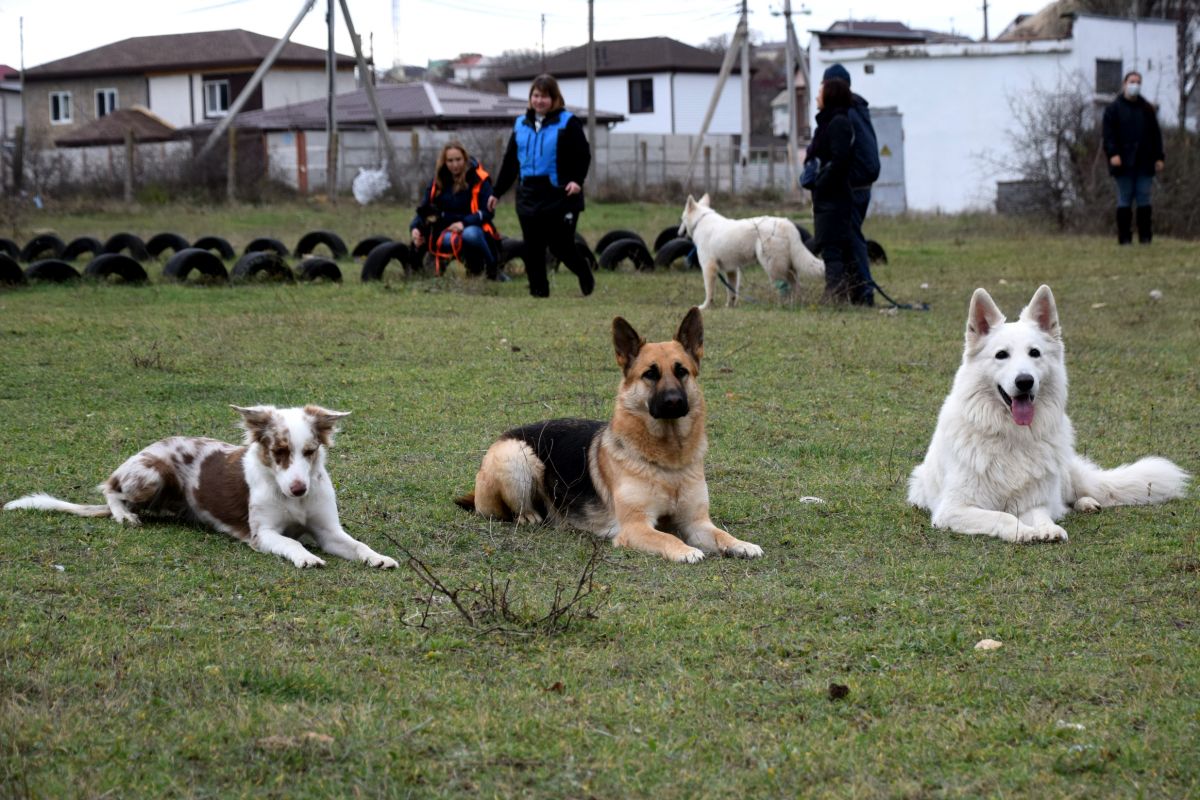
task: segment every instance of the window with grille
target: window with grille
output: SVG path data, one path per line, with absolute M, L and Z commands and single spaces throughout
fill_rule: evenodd
M 1095 90 L 1097 94 L 1117 94 L 1121 91 L 1123 72 L 1123 65 L 1121 60 L 1112 60 L 1096 59 L 1096 77 Z
M 629 99 L 629 114 L 654 112 L 653 91 L 653 81 L 650 77 L 642 79 L 630 79 L 628 83 Z

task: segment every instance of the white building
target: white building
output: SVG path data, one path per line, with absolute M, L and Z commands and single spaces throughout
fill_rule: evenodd
M 698 134 L 715 89 L 724 54 L 699 49 L 666 37 L 650 38 L 596 42 L 595 108 L 625 114 L 626 120 L 613 127 L 614 133 Z M 524 99 L 528 97 L 531 80 L 543 71 L 556 77 L 567 105 L 587 107 L 586 45 L 547 58 L 544 71 L 539 63 L 529 68 L 509 70 L 497 76 L 507 84 L 509 96 Z M 724 86 L 708 130 L 712 134 L 741 134 L 741 76 L 736 66 Z
M 1178 102 L 1175 23 L 1169 20 L 1114 18 L 1079 13 L 1059 20 L 1053 5 L 1043 13 L 1062 27 L 1031 31 L 1027 21 L 1006 31 L 996 40 L 985 42 L 934 42 L 908 36 L 862 34 L 860 46 L 843 30 L 828 36 L 814 32 L 821 42 L 810 47 L 811 74 L 816 83 L 830 64 L 840 63 L 850 72 L 853 90 L 877 106 L 895 106 L 902 120 L 902 141 L 907 208 L 917 211 L 950 213 L 994 208 L 997 182 L 1021 179 L 1005 164 L 1012 164 L 1021 134 L 1014 121 L 1013 104 L 1034 101 L 1041 94 L 1067 89 L 1080 90 L 1094 99 L 1097 111 L 1114 98 L 1125 72 L 1136 69 L 1143 74 L 1143 95 L 1159 107 L 1159 119 L 1164 128 L 1175 124 Z

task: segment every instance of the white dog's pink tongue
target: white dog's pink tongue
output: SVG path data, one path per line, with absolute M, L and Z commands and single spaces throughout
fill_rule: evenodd
M 1022 395 L 1013 398 L 1011 408 L 1014 421 L 1017 425 L 1027 426 L 1031 425 L 1034 417 L 1034 404 L 1032 399 L 1027 395 Z

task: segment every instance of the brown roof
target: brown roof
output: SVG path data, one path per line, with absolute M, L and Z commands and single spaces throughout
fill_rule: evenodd
M 119 109 L 89 123 L 70 133 L 56 139 L 55 144 L 60 147 L 76 147 L 124 143 L 127 132 L 132 129 L 136 142 L 155 142 L 166 141 L 176 138 L 176 129 L 142 106 L 134 106 L 126 109 Z
M 971 42 L 970 38 L 962 35 L 921 29 L 912 29 L 900 21 L 852 20 L 841 20 L 833 23 L 826 31 L 809 31 L 818 37 L 821 49 L 858 48 L 876 46 L 957 42 Z
M 20 75 L 18 70 L 5 64 L 0 63 L 0 80 L 18 79 Z
M 204 32 L 171 34 L 130 38 L 31 68 L 26 71 L 26 80 L 53 79 L 98 75 L 142 74 L 157 72 L 178 72 L 255 66 L 262 61 L 278 40 L 272 37 L 240 29 Z M 288 41 L 275 62 L 277 66 L 324 66 L 325 50 Z M 338 54 L 339 67 L 353 67 L 354 57 Z
M 527 100 L 452 85 L 419 82 L 415 83 L 377 85 L 375 89 L 382 115 L 390 128 L 417 125 L 435 125 L 449 127 L 480 125 L 508 125 L 527 108 Z M 326 101 L 322 98 L 276 108 L 242 113 L 235 118 L 234 126 L 268 131 L 291 130 L 323 130 L 326 123 Z M 339 129 L 374 128 L 375 120 L 364 88 L 335 96 L 335 111 Z M 622 115 L 598 110 L 597 121 L 601 124 L 622 121 Z M 206 130 L 216 123 L 205 123 L 195 127 Z M 577 115 L 586 116 L 586 110 L 571 108 Z
M 601 41 L 596 41 L 596 75 L 624 74 L 634 72 L 658 72 L 719 73 L 725 54 L 697 48 L 667 37 Z M 541 62 L 504 71 L 499 76 L 501 80 L 511 81 L 530 79 L 546 71 L 558 78 L 586 76 L 586 44 L 545 58 L 545 69 L 541 68 Z M 733 73 L 740 72 L 735 64 Z

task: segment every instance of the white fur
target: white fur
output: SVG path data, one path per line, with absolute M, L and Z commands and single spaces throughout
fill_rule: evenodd
M 725 218 L 710 207 L 709 195 L 705 194 L 698 201 L 689 195 L 682 215 L 679 233 L 689 235 L 695 244 L 705 286 L 705 299 L 700 309 L 710 308 L 719 271 L 724 273 L 733 287 L 733 292 L 727 287 L 727 306 L 735 305 L 740 290 L 741 268 L 757 261 L 772 281 L 786 283 L 790 295 L 800 275 L 819 278 L 824 276 L 824 263 L 806 249 L 795 225 L 785 218 L 764 216 L 737 220 Z
M 1062 337 L 1054 298 L 1048 286 L 1040 286 L 1018 320 L 1009 324 L 986 291 L 977 288 L 970 302 L 963 359 L 941 411 L 925 461 L 913 470 L 909 483 L 908 502 L 931 511 L 933 525 L 963 533 L 989 535 L 1013 542 L 1067 540 L 1067 532 L 1055 523 L 1070 510 L 1092 511 L 1109 506 L 1163 502 L 1184 495 L 1189 476 L 1172 462 L 1153 456 L 1107 471 L 1075 453 L 1073 428 L 1066 413 L 1067 378 Z M 1031 395 L 1032 420 L 1021 425 L 1000 390 L 1016 401 L 1023 394 Z
M 109 516 L 124 524 L 138 525 L 140 511 L 178 513 L 242 540 L 256 550 L 284 557 L 300 568 L 325 565 L 323 560 L 309 552 L 296 537 L 307 534 L 325 552 L 350 560 L 358 560 L 375 567 L 394 568 L 399 564 L 349 536 L 340 525 L 334 489 L 325 468 L 325 449 L 319 434 L 323 425 L 331 437 L 333 422 L 348 414 L 314 407 L 277 409 L 272 406 L 237 407 L 247 431 L 246 449 L 231 472 L 227 466 L 221 474 L 225 491 L 213 491 L 215 465 L 228 465 L 240 448 L 209 438 L 173 437 L 152 444 L 124 462 L 99 489 L 105 495 L 106 505 L 78 505 L 43 494 L 30 495 L 5 504 L 3 509 L 36 509 L 96 517 Z M 256 428 L 286 432 L 287 459 L 276 459 L 268 452 L 265 464 Z M 244 500 L 248 513 L 248 528 L 231 523 L 231 513 Z M 169 484 L 180 487 L 180 495 L 170 491 Z

